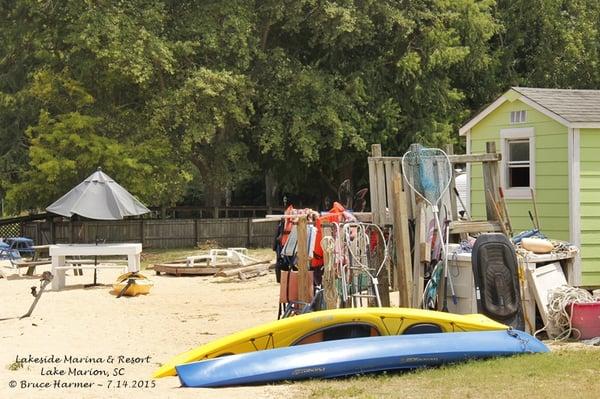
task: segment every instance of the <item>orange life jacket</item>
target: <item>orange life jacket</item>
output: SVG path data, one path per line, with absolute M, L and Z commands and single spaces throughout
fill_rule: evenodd
M 292 218 L 286 218 L 284 221 L 284 226 L 280 241 L 282 248 L 286 243 L 287 241 L 293 225 Z M 292 205 L 289 205 L 287 209 L 285 210 L 284 214 L 286 215 L 290 215 L 293 213 L 294 209 Z
M 342 205 L 337 202 L 334 202 L 333 206 L 329 212 L 325 215 L 317 218 L 315 225 L 317 227 L 316 240 L 312 258 L 311 263 L 311 268 L 317 268 L 323 266 L 323 249 L 321 245 L 322 236 L 322 224 L 329 223 L 340 223 L 343 219 L 343 213 L 345 209 Z

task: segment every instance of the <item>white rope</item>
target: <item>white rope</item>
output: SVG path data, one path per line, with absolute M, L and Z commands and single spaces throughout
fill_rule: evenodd
M 564 340 L 570 337 L 572 332 L 576 332 L 577 338 L 581 335 L 580 331 L 572 327 L 572 316 L 566 309 L 572 310 L 572 304 L 581 303 L 587 303 L 594 302 L 592 295 L 586 290 L 565 285 L 548 291 L 548 323 L 541 329 L 535 332 L 534 336 L 545 330 L 550 337 L 551 329 L 560 330 L 560 333 L 553 339 L 558 340 Z
M 345 304 L 348 301 L 349 297 L 347 282 L 349 273 L 349 269 L 348 265 L 346 261 L 346 255 L 342 244 L 341 235 L 341 228 L 339 223 L 333 223 L 335 227 L 335 260 L 336 270 L 339 275 L 341 284 L 341 292 L 342 300 Z
M 364 271 L 371 277 L 378 277 L 388 259 L 388 243 L 382 230 L 377 224 L 357 222 L 359 223 L 347 223 L 343 225 L 343 243 L 354 260 L 360 267 Z M 377 268 L 374 274 L 370 273 L 367 257 L 367 253 L 369 250 L 370 240 L 368 232 L 368 228 L 374 228 L 378 233 L 383 243 L 383 259 L 381 263 Z M 353 232 L 356 232 L 355 236 L 353 238 Z
M 336 284 L 336 268 L 334 254 L 336 244 L 334 239 L 329 236 L 322 237 L 321 244 L 323 250 L 327 255 L 327 261 L 324 265 L 324 271 L 322 280 L 324 292 L 324 298 L 328 309 L 334 309 L 337 307 L 338 295 Z

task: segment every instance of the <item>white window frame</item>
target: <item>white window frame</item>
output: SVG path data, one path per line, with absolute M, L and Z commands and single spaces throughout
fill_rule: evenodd
M 519 124 L 526 123 L 527 117 L 527 111 L 525 110 L 519 110 L 517 111 L 512 111 L 511 110 L 509 120 L 510 118 L 510 124 Z
M 531 199 L 531 188 L 535 189 L 535 135 L 534 128 L 514 128 L 510 129 L 504 129 L 500 130 L 501 146 L 502 160 L 500 174 L 501 182 L 506 198 L 511 199 Z M 508 148 L 508 142 L 512 140 L 519 140 L 522 139 L 529 139 L 529 163 L 530 161 L 529 173 L 530 187 L 508 187 L 508 172 L 507 174 L 509 157 Z

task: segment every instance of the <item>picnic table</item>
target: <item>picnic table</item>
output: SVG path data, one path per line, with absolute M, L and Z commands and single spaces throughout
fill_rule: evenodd
M 24 240 L 18 241 L 9 241 L 10 239 L 7 240 L 1 248 L 0 246 L 0 256 L 5 259 L 8 259 L 13 267 L 18 269 L 26 267 L 27 269 L 26 275 L 31 276 L 34 274 L 36 266 L 45 265 L 49 265 L 51 262 L 48 253 L 49 245 L 41 245 L 37 246 L 28 244 L 32 241 L 28 238 L 27 247 L 22 248 L 14 244 L 25 242 Z M 22 256 L 29 256 L 26 258 Z
M 52 273 L 55 277 L 52 281 L 52 290 L 59 290 L 65 287 L 65 272 L 76 268 L 85 269 L 122 268 L 130 272 L 138 272 L 140 269 L 140 257 L 142 249 L 142 244 L 138 243 L 115 243 L 111 244 L 58 244 L 49 246 L 49 254 L 51 258 L 52 268 Z M 105 265 L 97 262 L 89 263 L 79 261 L 77 262 L 67 262 L 67 257 L 72 256 L 120 256 L 118 255 L 127 256 L 127 266 Z

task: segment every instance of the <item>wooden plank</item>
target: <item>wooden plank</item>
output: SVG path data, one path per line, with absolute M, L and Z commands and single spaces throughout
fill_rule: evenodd
M 407 215 L 410 220 L 412 218 L 411 191 L 408 187 L 404 188 L 404 179 L 402 173 L 401 158 L 396 158 L 398 159 L 392 160 L 392 182 L 397 173 L 401 178 L 401 186 L 402 195 L 404 195 L 404 202 L 406 206 Z M 393 190 L 393 182 L 392 184 L 392 192 Z
M 378 288 L 381 304 L 381 306 L 386 307 L 390 307 L 389 282 L 388 274 L 390 262 L 390 258 L 388 257 L 378 277 Z M 379 267 L 382 261 L 384 256 L 383 251 L 383 243 L 379 242 L 378 243 L 373 261 L 376 267 Z
M 387 208 L 388 210 L 386 218 L 386 224 L 391 225 L 393 230 L 394 218 L 393 183 L 392 184 L 393 176 L 393 164 L 391 159 L 383 161 L 385 175 L 386 195 Z M 394 275 L 398 273 L 395 269 L 396 262 L 389 257 L 388 258 L 386 267 L 387 271 L 387 286 L 388 292 L 387 299 L 389 303 L 389 287 L 391 286 L 393 290 L 397 290 L 397 279 Z
M 417 204 L 417 198 L 420 198 L 415 192 L 412 186 L 414 184 L 413 180 L 413 176 L 410 174 L 407 175 L 403 169 L 401 172 L 404 178 L 403 183 L 404 190 L 407 194 L 409 198 L 408 202 L 409 204 L 409 219 L 414 220 L 418 219 L 418 212 L 419 212 Z
M 312 282 L 308 274 L 309 274 L 308 265 L 309 265 L 308 258 L 308 245 L 307 222 L 306 217 L 300 217 L 297 226 L 298 241 L 297 248 L 297 258 L 298 280 L 298 301 L 309 303 L 312 299 Z
M 376 177 L 375 166 L 375 161 L 373 158 L 369 158 L 368 161 L 369 183 L 370 205 L 373 223 L 379 224 L 379 219 L 377 210 L 379 206 L 378 199 L 378 194 Z
M 491 162 L 497 162 L 502 160 L 502 157 L 500 153 L 496 153 L 492 154 L 488 153 L 484 153 L 480 154 L 470 154 L 448 155 L 449 159 L 452 164 L 468 163 Z M 379 159 L 384 160 L 390 159 L 391 160 L 398 160 L 402 157 L 388 157 L 380 156 Z
M 375 165 L 376 177 L 378 196 L 378 203 L 379 225 L 383 225 L 388 224 L 388 216 L 386 196 L 386 183 L 385 176 L 384 165 L 382 161 L 376 161 Z
M 423 221 L 424 217 L 423 212 L 423 204 L 422 200 L 416 200 L 415 225 L 415 232 L 413 264 L 413 294 L 412 307 L 419 307 L 421 302 L 424 285 L 424 270 L 421 262 L 419 237 L 423 228 Z
M 497 153 L 486 153 L 484 154 L 469 154 L 453 155 L 449 155 L 449 159 L 452 164 L 463 163 L 468 163 L 491 162 L 498 162 L 502 160 L 501 154 Z
M 158 264 L 151 267 L 157 274 L 164 273 L 178 276 L 183 275 L 213 275 L 222 269 L 218 267 L 190 267 L 182 266 L 178 264 Z
M 496 232 L 502 232 L 502 229 L 500 223 L 496 221 L 451 221 L 450 224 L 450 230 L 452 234 L 467 233 Z
M 245 266 L 236 268 L 227 269 L 223 269 L 219 271 L 214 274 L 215 277 L 229 277 L 238 275 L 240 273 L 248 273 L 257 272 L 270 269 L 275 267 L 275 263 L 270 263 L 269 264 L 270 260 L 265 260 L 265 261 L 252 265 Z
M 455 194 L 456 182 L 454 170 L 452 167 L 451 174 L 451 179 L 448 191 L 450 201 L 450 205 L 452 220 L 458 220 L 457 199 Z M 453 153 L 453 145 L 448 143 L 446 150 L 447 155 L 450 157 Z
M 388 210 L 386 220 L 386 224 L 393 224 L 393 214 L 394 210 L 393 208 L 394 204 L 393 197 L 393 186 L 392 182 L 393 176 L 393 168 L 391 160 L 386 160 L 382 162 L 385 176 L 386 200 L 387 208 Z
M 486 216 L 488 220 L 497 220 L 494 202 L 499 203 L 499 193 L 498 189 L 499 185 L 499 176 L 498 161 L 485 161 L 482 166 L 483 172 L 484 191 L 489 191 L 492 193 L 491 200 L 486 195 Z M 496 154 L 495 142 L 487 142 L 486 145 L 487 152 L 490 154 Z
M 396 283 L 399 293 L 399 307 L 411 307 L 413 286 L 412 285 L 412 269 L 410 252 L 410 240 L 408 226 L 407 204 L 405 195 L 402 189 L 402 178 L 399 172 L 396 170 L 393 179 L 394 221 L 394 244 L 396 248 L 396 266 L 394 275 L 396 278 Z
M 500 211 L 498 204 L 496 201 L 494 201 L 492 192 L 488 190 L 487 192 L 489 199 L 489 200 L 492 204 L 493 205 L 496 217 L 500 225 L 502 231 L 507 237 L 510 240 L 511 237 L 508 232 Z
M 51 260 L 49 258 L 48 260 L 30 261 L 19 261 L 17 260 L 12 262 L 13 265 L 18 268 L 28 267 L 42 265 L 47 265 L 51 264 Z
M 385 209 L 386 205 L 385 194 L 385 182 L 384 173 L 381 162 L 382 154 L 381 144 L 372 144 L 371 149 L 372 157 L 375 158 L 374 163 L 374 172 L 375 186 L 369 188 L 373 191 L 375 191 L 377 199 L 377 207 L 374 213 L 374 223 L 381 225 L 385 223 Z

